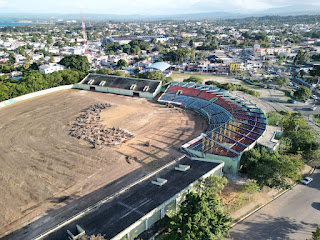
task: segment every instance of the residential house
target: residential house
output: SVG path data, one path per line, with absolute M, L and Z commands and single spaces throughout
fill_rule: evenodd
M 43 73 L 47 74 L 50 73 L 61 70 L 65 70 L 66 68 L 65 66 L 55 63 L 48 63 L 50 64 L 46 64 L 39 66 L 39 70 Z

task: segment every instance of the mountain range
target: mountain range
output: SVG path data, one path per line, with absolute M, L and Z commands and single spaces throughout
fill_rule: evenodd
M 239 12 L 214 12 L 196 13 L 192 13 L 169 15 L 137 15 L 139 14 L 129 15 L 105 14 L 84 13 L 86 20 L 108 20 L 123 21 L 138 20 L 142 21 L 147 20 L 202 20 L 206 19 L 210 20 L 227 19 L 237 18 L 254 17 L 258 17 L 270 15 L 288 16 L 291 15 L 315 15 L 320 14 L 320 8 L 312 5 L 301 4 L 299 5 L 292 5 L 284 7 L 275 8 L 271 8 L 261 11 Z M 16 13 L 8 14 L 1 13 L 0 19 L 7 19 L 22 20 L 20 19 L 29 20 L 59 19 L 74 19 L 78 20 L 80 18 L 80 14 L 59 14 L 55 13 L 47 14 L 30 14 Z

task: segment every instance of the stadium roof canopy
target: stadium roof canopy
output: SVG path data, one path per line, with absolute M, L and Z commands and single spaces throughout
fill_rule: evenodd
M 147 67 L 147 68 L 151 69 L 155 69 L 163 72 L 169 68 L 170 66 L 171 68 L 171 65 L 165 62 L 157 62 L 153 64 Z
M 111 75 L 107 75 L 95 74 L 91 73 L 78 84 L 81 84 L 94 86 L 110 88 L 114 88 L 128 90 L 144 92 L 152 93 L 156 91 L 159 87 L 160 84 L 161 86 L 161 81 L 158 81 L 146 79 L 133 78 L 125 77 Z

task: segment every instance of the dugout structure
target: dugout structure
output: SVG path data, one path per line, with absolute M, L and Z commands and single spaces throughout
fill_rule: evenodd
M 263 135 L 266 129 L 267 123 L 266 117 L 262 110 L 258 108 L 255 104 L 225 90 L 212 86 L 192 83 L 178 82 L 172 82 L 157 102 L 167 104 L 169 103 L 184 108 L 189 109 L 201 115 L 207 119 L 209 127 L 206 132 L 189 142 L 181 146 L 181 150 L 195 158 L 210 159 L 214 161 L 223 161 L 225 164 L 224 170 L 228 172 L 237 172 L 239 168 L 241 155 L 246 150 L 253 148 Z
M 153 80 L 133 78 L 127 77 L 123 77 L 111 75 L 94 74 L 90 73 L 79 83 L 75 84 L 75 88 L 100 92 L 117 94 L 129 96 L 134 96 L 152 99 L 158 94 L 159 94 L 161 90 L 161 86 L 162 82 Z

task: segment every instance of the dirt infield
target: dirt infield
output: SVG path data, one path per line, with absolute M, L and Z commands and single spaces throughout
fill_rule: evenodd
M 0 162 L 1 166 L 0 171 L 0 237 L 13 231 L 46 213 L 50 209 L 56 209 L 71 201 L 87 194 L 141 167 L 149 172 L 180 156 L 179 147 L 187 141 L 197 136 L 207 128 L 207 123 L 203 118 L 191 112 L 176 108 L 169 108 L 145 99 L 85 91 L 73 90 L 65 90 L 18 103 L 4 108 L 0 110 Z M 110 103 L 112 107 L 104 111 L 101 115 L 104 119 L 103 123 L 108 127 L 120 127 L 126 129 L 135 134 L 135 138 L 120 146 L 108 147 L 101 150 L 94 149 L 89 143 L 69 135 L 71 124 L 82 110 L 95 103 Z

